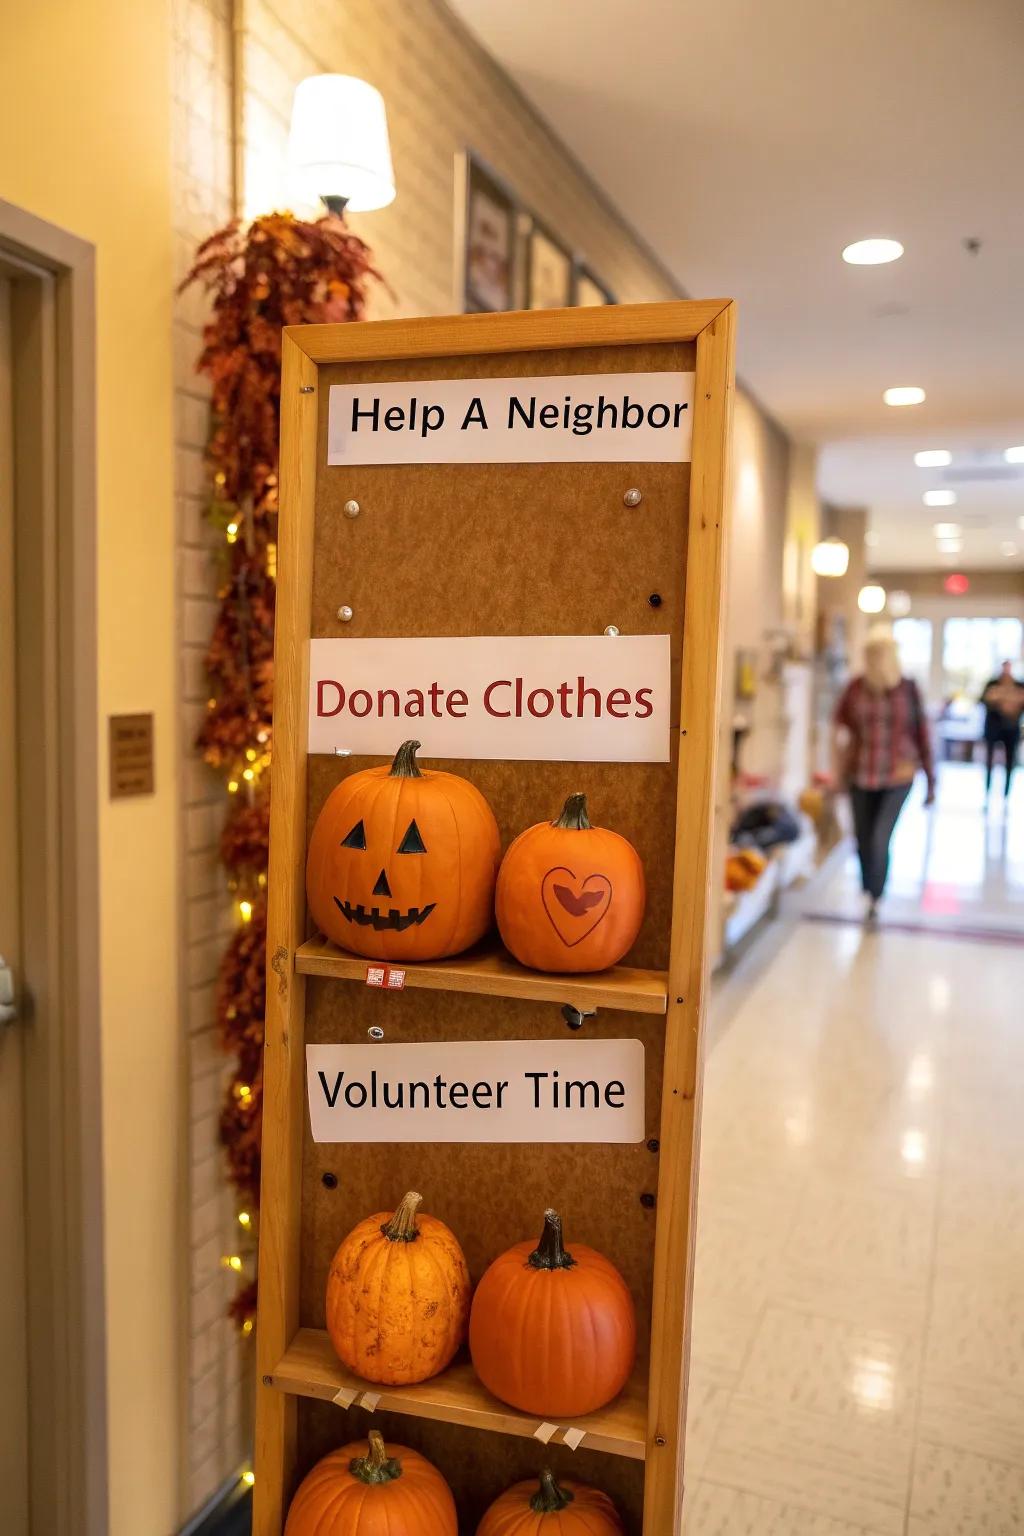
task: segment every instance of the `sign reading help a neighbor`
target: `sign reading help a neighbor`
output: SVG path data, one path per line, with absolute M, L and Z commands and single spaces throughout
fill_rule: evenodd
M 486 1041 L 447 1043 L 312 1045 L 306 1047 L 308 1101 L 313 1139 L 317 1142 L 386 1143 L 482 1142 L 487 1143 L 637 1143 L 645 1136 L 644 1045 L 637 1039 L 564 1041 Z
M 360 639 L 313 639 L 310 643 L 308 752 L 392 756 L 399 741 L 413 735 L 423 743 L 423 757 L 585 762 L 666 762 L 670 755 L 670 637 L 666 635 L 616 636 L 591 635 Z
M 511 378 L 427 380 L 382 384 L 331 385 L 329 395 L 327 463 L 333 465 L 459 464 L 489 463 L 688 462 L 691 456 L 694 374 L 688 371 Z

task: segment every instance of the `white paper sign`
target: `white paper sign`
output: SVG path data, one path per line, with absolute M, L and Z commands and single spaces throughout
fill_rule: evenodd
M 329 387 L 328 465 L 363 465 L 573 462 L 689 462 L 691 455 L 694 373 L 660 372 L 424 381 L 333 386 Z
M 670 703 L 670 636 L 587 635 L 388 639 L 311 639 L 308 752 L 391 756 L 403 739 L 415 736 L 423 743 L 422 756 L 481 759 L 617 762 L 660 762 L 669 761 Z
M 318 1142 L 636 1143 L 645 1136 L 644 1046 L 638 1039 L 589 1040 L 485 1041 L 446 1043 L 310 1045 L 306 1048 L 308 1101 L 313 1139 Z

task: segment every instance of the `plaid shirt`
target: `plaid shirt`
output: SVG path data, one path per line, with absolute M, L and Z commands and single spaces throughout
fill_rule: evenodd
M 860 676 L 849 684 L 840 699 L 836 713 L 836 724 L 845 727 L 850 734 L 847 779 L 861 788 L 877 789 L 911 780 L 918 768 L 923 768 L 930 782 L 934 775 L 931 745 L 919 691 L 914 680 L 905 678 L 893 689 L 880 693 L 870 689 Z

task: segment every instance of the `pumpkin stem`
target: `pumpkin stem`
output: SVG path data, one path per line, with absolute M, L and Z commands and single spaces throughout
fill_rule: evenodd
M 544 1215 L 544 1227 L 538 1246 L 530 1255 L 527 1262 L 532 1268 L 551 1270 L 572 1268 L 577 1261 L 563 1248 L 561 1216 L 555 1211 L 549 1208 Z
M 366 1456 L 353 1458 L 348 1465 L 351 1474 L 366 1485 L 386 1483 L 398 1479 L 402 1474 L 402 1467 L 399 1460 L 388 1455 L 381 1433 L 376 1429 L 369 1431 L 368 1442 L 368 1452 Z
M 590 830 L 592 825 L 587 811 L 586 794 L 577 792 L 568 796 L 560 814 L 552 823 L 554 827 L 563 829 L 576 830 Z
M 414 778 L 424 776 L 416 760 L 416 753 L 422 744 L 415 740 L 408 740 L 402 744 L 395 755 L 389 776 Z
M 418 1192 L 407 1192 L 390 1221 L 382 1225 L 381 1231 L 389 1241 L 414 1242 L 418 1236 L 416 1214 L 423 1197 Z
M 540 1472 L 540 1488 L 530 1499 L 530 1506 L 532 1511 L 539 1514 L 555 1513 L 564 1510 L 574 1499 L 573 1491 L 562 1488 L 556 1483 L 553 1472 L 548 1467 Z

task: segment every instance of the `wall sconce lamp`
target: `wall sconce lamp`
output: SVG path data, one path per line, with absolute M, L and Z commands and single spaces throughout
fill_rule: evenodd
M 288 154 L 291 189 L 296 201 L 314 207 L 320 200 L 333 214 L 375 210 L 389 205 L 396 195 L 384 100 L 378 90 L 367 82 L 348 75 L 322 74 L 302 79 L 294 92 Z

